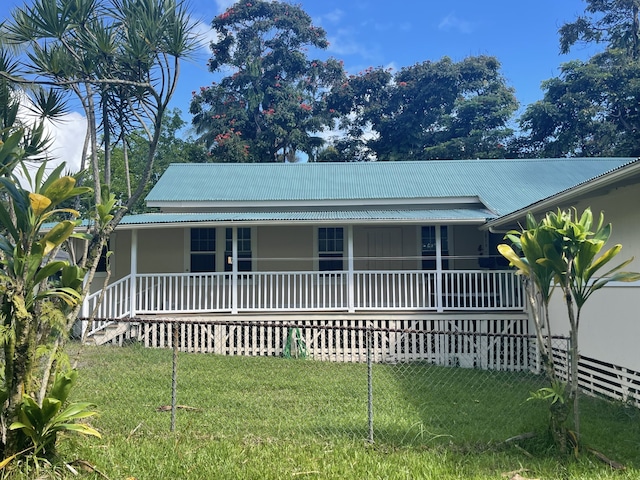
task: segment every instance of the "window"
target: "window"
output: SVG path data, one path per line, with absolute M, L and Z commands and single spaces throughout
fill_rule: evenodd
M 436 270 L 436 226 L 422 226 L 422 268 L 426 270 Z M 448 245 L 448 230 L 446 226 L 440 226 L 442 265 L 442 269 L 448 269 L 448 260 L 447 258 L 449 254 Z
M 109 258 L 110 257 L 108 254 L 110 250 L 110 240 L 107 241 L 102 250 L 101 253 L 96 270 L 97 273 L 106 273 L 109 265 L 110 267 Z
M 323 228 L 318 228 L 318 244 L 319 266 L 319 271 L 336 271 L 343 270 L 343 255 L 344 247 L 343 228 L 337 227 Z
M 251 229 L 247 227 L 237 228 L 238 267 L 238 272 L 248 272 L 252 271 L 252 261 L 251 238 Z M 232 271 L 232 264 L 227 260 L 232 257 L 233 239 L 233 232 L 232 228 L 226 228 L 225 255 L 225 271 Z
M 215 271 L 216 232 L 214 228 L 192 228 L 190 234 L 190 272 L 211 272 Z

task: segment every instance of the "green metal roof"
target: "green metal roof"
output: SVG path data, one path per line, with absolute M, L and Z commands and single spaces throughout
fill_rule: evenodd
M 467 160 L 433 161 L 273 164 L 171 164 L 147 197 L 148 204 L 156 206 L 178 204 L 187 211 L 189 203 L 212 204 L 219 202 L 241 202 L 258 204 L 262 202 L 289 202 L 293 206 L 298 202 L 351 202 L 384 201 L 397 202 L 421 199 L 439 199 L 467 197 L 478 197 L 497 216 L 504 215 L 616 169 L 635 160 L 628 158 L 565 158 L 559 159 L 501 160 Z M 268 213 L 270 219 L 276 214 Z
M 125 216 L 120 225 L 145 225 L 195 223 L 219 223 L 248 222 L 309 221 L 316 222 L 329 221 L 335 223 L 343 221 L 355 222 L 360 221 L 380 221 L 387 220 L 426 223 L 440 221 L 482 223 L 494 215 L 486 209 L 439 209 L 417 210 L 389 210 L 323 211 L 269 212 L 229 213 L 151 213 Z

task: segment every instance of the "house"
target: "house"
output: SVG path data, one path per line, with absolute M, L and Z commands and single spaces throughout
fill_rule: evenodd
M 520 280 L 495 250 L 507 230 L 517 226 L 529 210 L 539 213 L 576 203 L 604 209 L 614 226 L 615 238 L 640 254 L 637 208 L 639 162 L 630 158 L 560 159 L 278 164 L 171 164 L 147 197 L 146 204 L 159 212 L 126 216 L 110 239 L 112 279 L 95 317 L 101 318 L 89 328 L 97 332 L 105 329 L 110 320 L 126 317 L 177 316 L 248 321 L 256 318 L 283 321 L 294 319 L 358 322 L 399 322 L 405 328 L 425 328 L 426 322 L 439 322 L 499 333 L 529 333 L 527 307 Z M 637 301 L 625 295 L 626 311 L 637 311 Z M 86 314 L 96 308 L 97 294 L 87 300 Z

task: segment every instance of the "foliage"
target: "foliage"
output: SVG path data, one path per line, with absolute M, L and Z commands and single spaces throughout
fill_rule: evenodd
M 609 50 L 586 61 L 573 61 L 562 65 L 560 76 L 543 82 L 544 98 L 528 106 L 520 120 L 520 127 L 526 134 L 526 138 L 520 142 L 520 155 L 533 155 L 545 157 L 580 156 L 638 156 L 640 152 L 636 139 L 636 133 L 640 127 L 640 110 L 637 99 L 640 95 L 640 64 L 619 51 Z
M 573 403 L 574 430 L 579 440 L 580 426 L 578 372 L 579 350 L 579 328 L 582 309 L 592 294 L 612 281 L 630 282 L 640 280 L 640 274 L 621 270 L 633 260 L 633 258 L 612 267 L 607 266 L 621 251 L 622 246 L 618 244 L 604 251 L 603 250 L 611 234 L 611 224 L 605 224 L 603 213 L 595 223 L 590 208 L 585 209 L 580 216 L 575 208 L 568 210 L 547 213 L 540 222 L 536 222 L 531 213 L 527 217 L 527 226 L 520 231 L 510 232 L 506 237 L 525 255 L 520 258 L 510 246 L 503 244 L 497 248 L 520 273 L 529 277 L 538 287 L 544 302 L 548 303 L 550 296 L 549 285 L 553 284 L 561 289 L 566 305 L 569 324 L 571 369 L 569 386 L 565 393 Z M 540 337 L 550 335 L 550 319 L 546 308 L 546 332 L 538 317 L 535 323 L 540 346 L 545 346 Z M 556 377 L 549 374 L 554 394 L 558 394 Z M 608 270 L 603 273 L 598 273 L 606 266 Z M 566 438 L 559 442 L 561 447 Z M 550 351 L 544 353 L 549 356 Z
M 60 165 L 44 178 L 46 164 L 42 163 L 33 179 L 27 175 L 32 184 L 31 191 L 21 187 L 17 181 L 4 177 L 0 178 L 0 193 L 5 196 L 7 203 L 0 203 L 0 224 L 2 228 L 0 238 L 0 250 L 2 254 L 0 262 L 0 316 L 3 325 L 4 367 L 4 391 L 7 396 L 2 413 L 3 425 L 7 426 L 17 419 L 23 400 L 23 394 L 35 391 L 42 383 L 46 392 L 49 369 L 40 372 L 37 361 L 37 347 L 57 341 L 71 325 L 59 325 L 61 317 L 53 312 L 66 312 L 78 305 L 81 299 L 85 269 L 54 258 L 55 254 L 66 240 L 73 236 L 78 212 L 68 208 L 58 208 L 61 204 L 68 200 L 90 192 L 89 187 L 77 187 L 75 178 L 61 175 L 65 164 Z M 18 451 L 17 438 L 8 431 L 6 437 L 5 453 L 12 454 Z M 63 220 L 53 220 L 60 215 L 71 217 Z M 44 222 L 51 222 L 50 226 L 43 232 Z M 57 280 L 51 281 L 52 276 L 58 276 Z M 6 145 L 0 145 L 1 152 Z
M 513 149 L 516 155 L 524 157 L 536 156 L 551 157 L 576 156 L 639 156 L 640 150 L 637 145 L 636 136 L 640 123 L 640 114 L 637 100 L 640 93 L 640 21 L 638 15 L 640 4 L 637 0 L 586 0 L 585 14 L 562 26 L 559 31 L 561 52 L 566 54 L 576 43 L 600 43 L 605 45 L 604 51 L 595 55 L 586 61 L 573 61 L 563 64 L 559 76 L 543 82 L 544 98 L 528 106 L 519 121 L 521 130 L 526 134 L 513 141 Z
M 76 382 L 78 373 L 75 369 L 65 373 L 59 373 L 56 377 L 49 395 L 42 400 L 41 406 L 29 395 L 24 395 L 17 421 L 10 425 L 9 430 L 19 430 L 23 435 L 24 444 L 20 445 L 20 450 L 30 449 L 34 458 L 42 456 L 48 459 L 52 459 L 56 451 L 56 443 L 58 432 L 75 432 L 80 434 L 101 437 L 99 432 L 85 423 L 76 423 L 76 421 L 95 415 L 95 406 L 89 403 L 74 402 L 62 409 L 66 402 L 71 389 Z
M 129 213 L 143 213 L 146 209 L 144 198 L 170 163 L 203 163 L 210 160 L 205 151 L 204 147 L 190 138 L 182 138 L 180 131 L 186 124 L 180 116 L 180 111 L 175 109 L 168 112 L 163 119 L 162 128 L 150 178 L 146 183 L 143 193 L 136 202 L 129 207 Z M 124 203 L 130 196 L 131 185 L 137 185 L 144 181 L 144 162 L 139 160 L 147 157 L 149 149 L 149 142 L 145 139 L 144 132 L 138 131 L 132 133 L 127 139 L 126 156 L 123 146 L 114 147 L 111 160 L 113 175 L 110 190 L 119 202 Z M 129 165 L 128 169 L 125 161 L 125 157 Z
M 584 15 L 579 16 L 572 22 L 564 24 L 559 30 L 561 53 L 567 53 L 577 43 L 605 43 L 609 49 L 623 49 L 633 60 L 638 60 L 640 53 L 640 28 L 639 15 L 640 3 L 636 0 L 586 0 L 587 5 Z
M 233 74 L 194 93 L 190 109 L 197 132 L 216 162 L 268 162 L 297 161 L 299 152 L 304 152 L 312 161 L 323 142 L 316 134 L 326 127 L 332 127 L 336 114 L 326 107 L 326 90 L 343 81 L 344 75 L 341 63 L 331 59 L 325 61 L 307 59 L 306 48 L 326 49 L 328 44 L 324 30 L 312 25 L 310 17 L 299 7 L 285 3 L 258 0 L 249 2 L 239 1 L 211 22 L 218 39 L 210 43 L 213 55 L 208 64 L 212 73 L 231 68 Z
M 495 57 L 479 56 L 467 58 L 457 64 L 447 57 L 435 62 L 428 61 L 403 68 L 393 76 L 389 70 L 371 68 L 356 76 L 349 77 L 347 81 L 332 91 L 328 105 L 342 114 L 341 124 L 352 141 L 357 142 L 369 131 L 374 134 L 365 143 L 369 155 L 381 160 L 409 160 L 487 158 L 500 158 L 504 156 L 504 142 L 513 133 L 506 125 L 518 105 L 512 88 L 508 87 L 499 72 L 500 64 Z

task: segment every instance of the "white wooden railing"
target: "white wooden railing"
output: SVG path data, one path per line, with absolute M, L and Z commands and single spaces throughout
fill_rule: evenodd
M 228 273 L 137 274 L 133 286 L 128 276 L 107 287 L 103 301 L 96 312 L 97 318 L 119 318 L 141 314 L 240 312 L 341 311 L 421 310 L 428 311 L 522 311 L 526 308 L 521 281 L 512 271 L 444 271 L 440 276 L 434 271 L 401 271 L 309 272 L 258 272 L 240 273 L 235 276 Z M 88 311 L 95 309 L 99 293 L 87 297 Z M 136 297 L 132 306 L 130 297 Z

